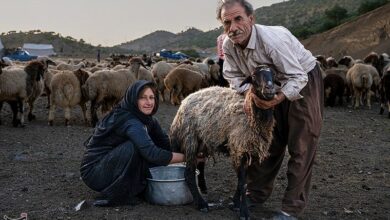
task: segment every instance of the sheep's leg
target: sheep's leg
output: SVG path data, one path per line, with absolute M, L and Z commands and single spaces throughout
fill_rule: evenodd
M 84 121 L 86 126 L 87 125 L 88 127 L 89 123 L 87 115 L 87 108 L 85 103 L 80 103 L 80 106 L 82 110 Z
M 53 126 L 53 122 L 55 117 L 56 104 L 52 103 L 50 105 L 48 120 L 48 124 L 51 126 Z
M 9 101 L 9 104 L 11 108 L 13 114 L 12 123 L 14 127 L 17 127 L 18 126 L 20 122 L 17 117 L 18 105 L 18 101 L 14 102 L 15 101 L 11 101 L 10 103 Z M 1 106 L 0 109 L 1 111 Z
M 237 175 L 238 177 L 238 185 L 237 189 L 239 189 L 240 198 L 240 220 L 244 220 L 242 219 L 248 220 L 250 219 L 249 212 L 246 195 L 247 186 L 246 182 L 247 172 L 246 168 L 247 160 L 246 156 L 244 155 L 241 159 L 239 170 Z
M 20 117 L 20 121 L 21 127 L 24 127 L 25 125 L 24 115 L 25 109 L 25 100 L 22 100 L 18 99 L 19 111 L 20 115 L 19 119 Z
M 34 120 L 36 118 L 35 115 L 32 114 L 33 109 L 34 105 L 34 101 L 31 101 L 27 104 L 29 104 L 29 108 L 28 119 L 30 121 Z
M 91 114 L 91 123 L 92 127 L 94 127 L 98 121 L 97 112 L 97 108 L 98 108 L 97 104 L 95 100 L 92 100 L 91 103 L 91 110 L 90 108 Z
M 194 201 L 197 205 L 199 210 L 202 212 L 208 212 L 209 209 L 208 204 L 202 197 L 199 192 L 196 183 L 196 178 L 195 173 L 196 173 L 195 169 L 196 168 L 189 165 L 187 165 L 185 171 L 184 176 L 185 174 L 185 180 L 188 186 L 193 197 Z
M 355 92 L 354 90 L 355 102 L 354 108 L 357 109 L 359 106 L 360 101 L 361 97 L 361 92 L 356 90 Z
M 45 92 L 47 96 L 47 100 L 48 100 L 46 108 L 49 109 L 50 107 L 50 98 L 51 100 L 50 96 L 51 92 L 48 88 L 45 88 Z
M 198 171 L 199 169 L 198 181 L 198 185 L 200 189 L 200 190 L 203 194 L 207 194 L 207 189 L 204 173 L 205 166 L 205 162 L 199 162 L 197 166 Z
M 390 101 L 387 101 L 388 113 L 388 117 L 390 120 Z M 390 98 L 390 97 L 389 96 L 389 98 Z
M 368 90 L 367 95 L 367 105 L 370 110 L 371 108 L 371 92 L 372 91 Z
M 71 110 L 69 106 L 67 106 L 67 108 L 66 106 L 64 110 L 65 120 L 65 126 L 69 126 L 71 114 Z
M 3 106 L 3 103 L 4 102 L 0 101 L 0 114 L 2 109 Z M 0 119 L 0 126 L 2 124 L 1 117 Z

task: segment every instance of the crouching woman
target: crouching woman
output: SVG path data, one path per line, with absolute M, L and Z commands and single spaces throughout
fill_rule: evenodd
M 153 116 L 158 111 L 158 97 L 156 85 L 149 81 L 141 80 L 136 82 L 128 88 L 124 97 L 117 106 L 96 125 L 94 133 L 86 143 L 86 150 L 83 157 L 80 170 L 82 179 L 87 186 L 92 189 L 101 193 L 103 198 L 95 200 L 95 205 L 105 206 L 109 206 L 125 204 L 133 204 L 136 199 L 146 188 L 146 179 L 149 174 L 149 168 L 158 165 L 167 165 L 171 163 L 184 162 L 184 154 L 171 152 L 168 135 L 163 131 L 158 122 Z

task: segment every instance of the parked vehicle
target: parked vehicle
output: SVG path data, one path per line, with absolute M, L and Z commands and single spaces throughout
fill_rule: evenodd
M 21 49 L 19 49 L 5 56 L 12 60 L 25 61 L 29 61 L 37 58 L 39 56 L 31 55 L 30 55 L 28 51 Z

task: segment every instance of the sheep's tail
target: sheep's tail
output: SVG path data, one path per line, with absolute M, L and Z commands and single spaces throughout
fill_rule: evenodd
M 68 84 L 66 84 L 63 89 L 64 96 L 65 100 L 69 101 L 73 99 L 72 98 L 74 93 L 74 89 L 72 85 Z
M 366 75 L 362 75 L 361 78 L 362 86 L 363 88 L 367 88 L 368 84 L 368 76 Z

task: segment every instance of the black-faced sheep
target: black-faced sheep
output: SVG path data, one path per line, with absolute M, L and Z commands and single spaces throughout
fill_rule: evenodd
M 384 53 L 382 53 L 379 57 L 379 64 L 378 64 L 380 71 L 379 69 L 379 73 L 381 77 L 385 74 L 390 66 L 390 58 L 388 54 Z
M 390 118 L 390 65 L 387 70 L 383 74 L 380 86 L 380 99 L 381 103 L 380 114 L 383 114 L 386 107 L 387 105 L 388 115 L 389 120 Z
M 71 109 L 73 107 L 76 105 L 80 105 L 83 114 L 84 120 L 86 125 L 88 125 L 88 121 L 86 113 L 87 111 L 86 102 L 88 101 L 86 97 L 82 94 L 81 88 L 89 77 L 89 73 L 80 69 L 75 71 L 62 71 L 54 75 L 50 83 L 51 99 L 48 121 L 49 125 L 53 125 L 54 118 L 54 114 L 57 106 L 64 108 L 65 120 L 65 126 L 69 125 Z
M 221 87 L 210 87 L 194 93 L 185 98 L 180 106 L 171 126 L 170 131 L 170 138 L 173 149 L 180 149 L 179 151 L 185 154 L 186 160 L 186 166 L 185 177 L 188 185 L 199 210 L 204 211 L 208 211 L 208 205 L 200 195 L 196 185 L 195 176 L 195 170 L 197 163 L 197 156 L 201 153 L 206 156 L 213 156 L 216 151 L 228 152 L 231 158 L 238 177 L 238 186 L 233 199 L 235 208 L 240 209 L 240 217 L 247 219 L 249 218 L 249 213 L 246 201 L 246 171 L 248 166 L 252 163 L 260 163 L 268 153 L 267 153 L 272 140 L 272 135 L 274 123 L 273 113 L 272 109 L 264 110 L 257 108 L 252 100 L 251 93 L 255 93 L 258 97 L 269 100 L 273 98 L 275 93 L 273 82 L 273 75 L 271 70 L 267 66 L 262 66 L 255 69 L 253 75 L 246 79 L 243 83 L 249 82 L 253 85 L 245 97 L 239 94 L 233 89 Z M 248 116 L 244 113 L 243 107 L 245 99 L 250 105 L 250 112 Z
M 44 64 L 39 61 L 31 61 L 24 69 L 18 68 L 11 68 L 3 69 L 2 73 L 0 76 L 0 101 L 16 101 L 20 103 L 19 112 L 21 114 L 20 121 L 21 125 L 24 126 L 24 115 L 25 103 L 31 101 L 36 94 L 40 92 L 35 90 L 43 87 L 39 84 L 43 84 L 41 80 L 46 69 Z M 30 104 L 30 114 L 32 109 L 32 104 Z
M 328 74 L 324 79 L 324 88 L 325 106 L 335 107 L 336 98 L 338 98 L 338 103 L 341 107 L 343 104 L 343 97 L 345 89 L 345 83 L 344 79 L 340 76 L 336 74 Z

